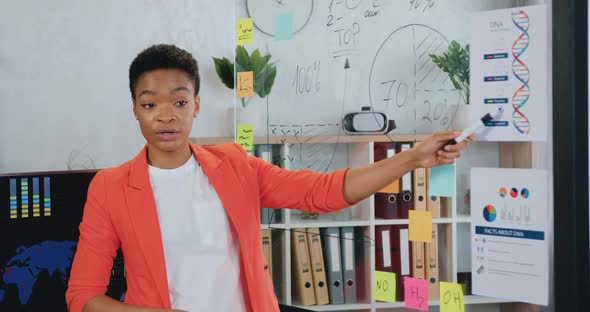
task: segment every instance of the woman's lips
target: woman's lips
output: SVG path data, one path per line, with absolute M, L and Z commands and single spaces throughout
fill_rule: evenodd
M 166 130 L 157 131 L 156 136 L 159 140 L 166 141 L 172 141 L 176 139 L 178 137 L 179 133 L 179 132 L 174 130 L 170 130 L 166 129 Z

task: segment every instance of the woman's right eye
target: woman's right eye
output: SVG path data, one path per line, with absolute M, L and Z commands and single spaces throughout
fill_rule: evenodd
M 149 103 L 141 105 L 145 108 L 149 108 L 148 109 L 155 107 L 155 104 L 151 103 Z

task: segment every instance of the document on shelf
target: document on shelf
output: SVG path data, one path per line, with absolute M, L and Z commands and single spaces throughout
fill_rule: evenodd
M 549 296 L 549 252 L 547 240 L 549 206 L 548 173 L 544 170 L 522 169 L 474 168 L 471 171 L 471 256 L 473 287 L 474 294 L 542 305 L 547 305 Z
M 495 141 L 546 141 L 547 137 L 549 89 L 548 65 L 550 61 L 548 57 L 550 32 L 548 25 L 548 10 L 546 5 L 522 7 L 474 13 L 471 20 L 470 50 L 471 90 L 470 98 L 471 114 L 470 124 L 475 123 L 487 113 L 491 114 L 501 111 L 501 115 L 486 123 L 482 131 L 477 132 L 475 136 L 478 140 Z

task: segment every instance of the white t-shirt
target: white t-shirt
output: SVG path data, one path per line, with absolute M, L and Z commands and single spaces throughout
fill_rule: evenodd
M 149 176 L 156 203 L 163 244 L 171 304 L 172 308 L 193 312 L 204 311 L 246 311 L 240 277 L 240 255 L 238 241 L 232 231 L 224 208 L 217 194 L 195 158 L 191 157 L 184 165 L 175 169 L 160 169 L 149 165 Z

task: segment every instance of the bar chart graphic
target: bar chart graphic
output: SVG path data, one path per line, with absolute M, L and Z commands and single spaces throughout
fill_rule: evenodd
M 28 179 L 26 178 L 22 178 L 20 179 L 21 185 L 21 214 L 22 218 L 28 218 L 29 216 L 29 188 Z
M 50 177 L 45 177 L 43 178 L 44 184 L 44 216 L 51 216 L 51 194 L 50 181 Z
M 17 219 L 18 217 L 17 195 L 17 183 L 16 179 L 10 179 L 10 191 L 9 195 L 10 205 L 9 204 L 10 210 L 10 219 Z
M 21 219 L 44 217 L 50 217 L 52 213 L 51 182 L 51 177 L 32 177 L 20 177 L 10 178 L 8 183 L 9 187 L 9 219 Z

